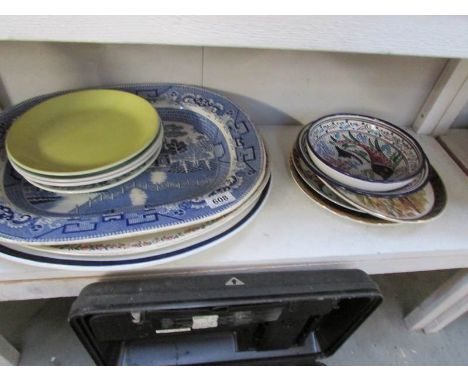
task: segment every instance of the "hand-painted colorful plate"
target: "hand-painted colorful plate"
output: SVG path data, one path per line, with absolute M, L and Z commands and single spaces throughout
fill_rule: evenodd
M 325 209 L 340 217 L 343 217 L 361 223 L 375 225 L 394 225 L 394 223 L 384 220 L 362 212 L 357 212 L 341 206 L 323 197 L 308 186 L 303 180 L 296 170 L 290 158 L 290 169 L 293 179 L 298 186 L 306 195 L 320 206 Z
M 106 89 L 97 89 L 72 92 L 47 99 L 19 115 L 12 123 L 7 133 L 5 145 L 8 155 L 23 168 L 38 174 L 64 176 L 87 174 L 107 169 L 129 160 L 145 149 L 154 139 L 158 133 L 159 123 L 158 113 L 146 99 L 128 92 Z
M 415 223 L 420 223 L 432 220 L 439 216 L 445 207 L 447 198 L 445 188 L 441 179 L 435 170 L 430 168 L 429 183 L 422 189 L 412 194 L 404 196 L 392 198 L 381 198 L 373 196 L 368 196 L 354 193 L 344 188 L 332 184 L 323 179 L 322 180 L 329 188 L 346 201 L 367 213 L 385 220 L 396 222 Z
M 321 196 L 334 203 L 344 208 L 357 212 L 362 213 L 362 211 L 348 203 L 331 190 L 322 182 L 318 176 L 313 173 L 305 164 L 297 148 L 294 148 L 291 156 L 291 160 L 294 167 L 297 173 L 302 179 L 306 185 Z
M 307 143 L 308 126 L 305 126 L 300 133 L 298 139 L 298 149 L 300 150 L 301 156 L 311 170 L 323 180 L 324 178 L 328 182 L 345 188 L 355 193 L 368 196 L 369 194 L 374 196 L 392 198 L 411 194 L 422 188 L 427 184 L 429 176 L 429 164 L 426 159 L 424 169 L 415 177 L 413 181 L 400 189 L 388 191 L 364 191 L 360 189 L 341 184 L 335 179 L 325 173 L 317 167 L 310 157 L 310 150 Z
M 338 114 L 324 117 L 308 125 L 307 142 L 311 158 L 315 165 L 328 175 L 344 185 L 368 191 L 382 192 L 401 188 L 412 182 L 424 168 L 426 160 L 425 154 L 419 144 L 408 134 L 401 129 L 385 121 L 372 117 L 350 114 Z
M 4 257 L 13 261 L 29 265 L 50 268 L 73 270 L 120 271 L 140 268 L 157 265 L 177 260 L 207 249 L 231 237 L 247 226 L 254 218 L 261 209 L 267 199 L 270 188 L 270 181 L 269 181 L 256 202 L 249 210 L 245 211 L 239 216 L 233 219 L 230 223 L 223 227 L 206 235 L 202 240 L 183 244 L 170 248 L 155 255 L 151 251 L 145 255 L 128 257 L 124 259 L 107 260 L 89 260 L 58 258 L 35 253 L 35 251 L 30 249 L 22 250 L 15 249 L 0 245 L 0 257 Z M 7 244 L 17 248 L 17 244 Z
M 163 148 L 155 165 L 131 181 L 101 192 L 66 196 L 37 189 L 19 177 L 9 164 L 5 164 L 4 144 L 0 140 L 0 166 L 3 170 L 2 181 L 3 186 L 0 190 L 0 237 L 3 241 L 51 244 L 89 242 L 173 229 L 198 224 L 225 215 L 243 203 L 256 189 L 265 175 L 265 156 L 263 144 L 249 118 L 229 100 L 206 89 L 180 85 L 158 85 L 139 85 L 115 87 L 144 98 L 157 108 L 165 129 Z M 0 116 L 0 132 L 4 133 L 15 119 L 33 106 L 51 96 L 43 96 L 21 103 Z

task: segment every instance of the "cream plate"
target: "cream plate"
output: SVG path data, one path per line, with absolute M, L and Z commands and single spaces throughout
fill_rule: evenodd
M 140 166 L 133 170 L 116 178 L 110 180 L 84 186 L 70 187 L 67 186 L 61 187 L 47 185 L 27 179 L 26 180 L 34 186 L 50 192 L 61 194 L 84 194 L 93 193 L 113 188 L 128 182 L 135 178 L 151 167 L 159 156 L 161 148 L 159 148 L 149 159 Z

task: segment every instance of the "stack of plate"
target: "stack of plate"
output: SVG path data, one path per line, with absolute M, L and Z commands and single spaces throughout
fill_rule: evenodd
M 322 206 L 342 216 L 348 217 L 362 222 L 376 224 L 423 222 L 433 219 L 441 213 L 446 203 L 446 193 L 442 181 L 430 164 L 424 152 L 416 140 L 403 130 L 387 122 L 371 117 L 349 114 L 325 116 L 305 126 L 298 137 L 291 158 L 291 167 L 293 176 L 299 186 L 312 198 Z
M 35 186 L 51 192 L 73 194 L 101 191 L 129 181 L 145 171 L 157 158 L 161 150 L 163 139 L 163 128 L 157 110 L 146 100 L 133 94 L 116 90 L 85 90 L 54 97 L 33 107 L 17 118 L 7 132 L 5 147 L 10 164 L 26 180 Z
M 115 123 L 125 122 L 128 132 L 115 129 L 111 137 L 106 129 L 106 137 L 94 134 L 95 124 L 89 133 L 89 142 L 112 140 L 119 134 L 127 137 L 115 143 L 113 150 L 120 150 L 119 160 L 108 154 L 106 163 L 89 157 L 91 148 L 84 146 L 72 148 L 74 125 L 68 126 L 69 132 L 60 137 L 51 126 L 58 121 L 50 116 L 50 109 L 42 115 L 40 132 L 28 126 L 29 132 L 21 132 L 21 125 L 29 112 L 62 98 L 56 94 L 39 97 L 18 105 L 0 115 L 0 167 L 2 171 L 0 194 L 0 256 L 24 263 L 49 267 L 80 269 L 127 269 L 165 262 L 197 252 L 231 236 L 249 223 L 265 202 L 270 186 L 270 173 L 265 147 L 248 117 L 228 99 L 204 89 L 179 84 L 124 86 L 105 91 L 108 95 L 124 93 L 133 99 L 132 103 L 109 102 L 101 109 L 117 115 Z M 27 133 L 38 141 L 28 146 L 35 155 L 29 155 L 15 145 L 18 140 L 13 129 L 17 129 L 22 143 Z M 78 125 L 87 122 L 85 116 L 96 104 L 96 100 L 88 102 L 83 101 L 78 105 L 90 105 L 79 111 Z M 114 182 L 103 189 L 94 182 L 99 176 L 102 182 Z M 69 109 L 63 119 L 73 119 L 77 109 Z M 116 181 L 124 171 L 129 176 L 132 171 L 140 171 L 134 176 Z M 138 151 L 132 143 L 135 136 L 142 137 Z M 60 168 L 46 167 L 44 163 L 66 165 Z M 59 150 L 64 141 L 68 145 L 66 150 Z M 74 160 L 67 161 L 69 149 Z M 86 193 L 76 192 L 87 186 Z M 80 91 L 68 95 L 86 94 Z M 138 101 L 142 107 L 136 113 Z M 35 160 L 37 155 L 42 155 L 41 160 Z M 142 105 L 150 104 L 151 110 Z M 5 131 L 8 137 L 5 145 Z

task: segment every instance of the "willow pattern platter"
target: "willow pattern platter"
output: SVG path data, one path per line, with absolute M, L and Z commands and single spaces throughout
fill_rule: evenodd
M 121 253 L 112 247 L 106 248 L 110 251 L 101 252 L 97 247 L 95 252 L 89 248 L 85 248 L 76 250 L 64 247 L 36 246 L 8 243 L 3 246 L 30 254 L 41 256 L 48 258 L 62 260 L 72 260 L 95 261 L 110 262 L 128 260 L 142 259 L 167 253 L 203 242 L 226 231 L 244 218 L 256 205 L 265 189 L 267 181 L 256 195 L 240 207 L 231 213 L 222 217 L 209 222 L 203 223 L 193 228 L 189 227 L 181 230 L 168 231 L 167 237 L 165 233 L 161 233 L 159 237 L 161 241 L 157 238 L 153 238 L 147 241 L 143 240 L 132 242 L 127 248 L 123 244 Z
M 328 175 L 345 185 L 368 191 L 389 191 L 403 187 L 411 182 L 424 168 L 426 160 L 423 150 L 415 140 L 401 129 L 387 122 L 371 117 L 349 114 L 338 114 L 324 117 L 310 124 L 308 128 L 307 141 L 311 157 L 316 166 Z
M 238 216 L 246 214 L 258 200 L 270 179 L 270 171 L 267 159 L 267 168 L 265 176 L 258 188 L 243 204 L 233 211 L 219 218 L 195 225 L 179 229 L 169 230 L 164 232 L 142 235 L 126 238 L 91 243 L 69 244 L 65 244 L 54 246 L 18 244 L 6 244 L 10 248 L 20 250 L 35 251 L 32 253 L 46 256 L 57 255 L 64 255 L 65 258 L 102 259 L 108 260 L 117 258 L 121 259 L 127 256 L 131 256 L 147 254 L 151 251 L 155 254 L 159 251 L 182 244 L 186 246 L 189 240 L 202 240 L 202 237 L 209 235 L 215 230 L 226 230 Z
M 88 260 L 57 258 L 35 254 L 33 250 L 29 250 L 28 253 L 0 245 L 0 255 L 11 260 L 24 264 L 42 267 L 71 270 L 83 270 L 88 271 L 93 270 L 102 271 L 100 270 L 116 271 L 134 269 L 156 265 L 165 263 L 183 258 L 209 248 L 231 237 L 247 226 L 251 222 L 261 209 L 265 202 L 269 194 L 271 181 L 268 181 L 260 196 L 254 205 L 237 220 L 227 227 L 216 232 L 203 240 L 163 251 L 155 255 L 150 253 L 145 256 L 134 256 L 124 259 L 106 261 L 104 260 L 96 260 L 92 261 Z
M 15 119 L 31 107 L 57 94 L 38 97 L 24 102 L 3 113 L 0 118 L 0 166 L 3 172 L 0 193 L 0 238 L 4 241 L 50 244 L 88 242 L 172 229 L 201 223 L 224 215 L 237 207 L 254 192 L 263 178 L 265 170 L 265 156 L 263 144 L 247 115 L 227 99 L 209 90 L 181 85 L 162 84 L 158 85 L 134 85 L 114 87 L 143 97 L 156 108 L 164 124 L 165 134 L 161 153 L 154 165 L 133 180 L 108 190 L 78 195 L 61 195 L 36 188 L 19 176 L 6 161 L 4 145 L 5 132 Z

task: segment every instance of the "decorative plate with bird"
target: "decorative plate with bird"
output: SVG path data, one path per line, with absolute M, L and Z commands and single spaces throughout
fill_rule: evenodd
M 383 182 L 388 183 L 401 181 L 415 177 L 423 168 L 425 163 L 425 155 L 417 142 L 409 135 L 402 130 L 384 121 L 364 116 L 345 114 L 325 117 L 311 124 L 308 133 L 308 143 L 310 148 L 317 157 L 328 166 L 339 172 L 354 178 L 372 182 Z
M 307 140 L 308 125 L 307 124 L 299 134 L 296 147 L 299 151 L 302 159 L 307 167 L 314 173 L 315 173 L 322 182 L 325 180 L 329 183 L 340 186 L 357 194 L 377 196 L 385 198 L 392 198 L 411 194 L 423 188 L 428 183 L 429 173 L 429 164 L 426 160 L 424 169 L 408 184 L 398 189 L 387 191 L 370 191 L 348 186 L 341 183 L 328 175 L 319 169 L 310 158 L 310 148 L 308 147 Z

